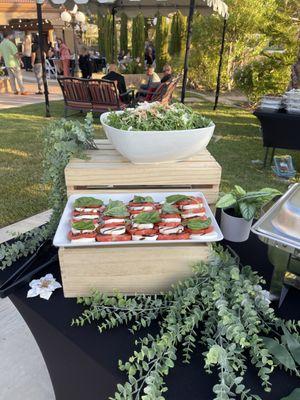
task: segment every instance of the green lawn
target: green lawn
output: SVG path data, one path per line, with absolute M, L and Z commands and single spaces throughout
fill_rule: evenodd
M 1 189 L 0 204 L 0 227 L 2 227 L 47 209 L 47 188 L 41 184 L 41 174 L 43 128 L 51 120 L 63 117 L 63 102 L 51 102 L 51 109 L 52 118 L 48 119 L 44 118 L 44 105 L 42 104 L 0 111 L 0 185 Z M 212 118 L 216 124 L 215 139 L 209 144 L 209 149 L 223 168 L 222 189 L 226 190 L 235 183 L 250 189 L 260 188 L 266 186 L 272 186 L 284 190 L 287 185 L 272 177 L 270 169 L 262 170 L 261 167 L 250 162 L 264 157 L 258 122 L 248 111 L 221 105 L 217 112 L 213 112 L 211 103 L 202 102 L 194 106 L 204 114 Z M 298 171 L 300 170 L 300 153 L 288 152 L 294 156 L 295 164 Z M 99 125 L 99 118 L 95 117 L 96 136 L 100 138 L 103 134 Z M 81 120 L 83 116 L 77 116 Z

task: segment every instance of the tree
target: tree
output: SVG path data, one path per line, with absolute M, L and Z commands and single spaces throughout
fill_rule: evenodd
M 164 64 L 168 61 L 168 31 L 169 31 L 167 22 L 166 17 L 164 17 L 158 14 L 157 17 L 156 31 L 155 40 L 156 62 L 156 68 L 158 72 L 161 72 Z
M 126 14 L 122 12 L 121 17 L 120 36 L 120 50 L 125 52 L 126 54 L 128 51 L 128 19 Z
M 104 31 L 105 18 L 98 10 L 97 17 L 98 36 L 98 45 L 99 51 L 101 55 L 105 55 L 105 43 L 104 36 L 105 38 Z
M 266 48 L 273 45 L 284 47 L 289 60 L 288 62 L 292 62 L 292 57 L 287 54 L 294 53 L 295 29 L 295 24 L 292 24 L 290 7 L 295 11 L 292 5 L 296 0 L 227 0 L 229 11 L 229 18 L 227 22 L 227 28 L 223 62 L 222 80 L 223 88 L 230 90 L 234 87 L 234 73 L 248 64 L 260 58 Z M 216 15 L 208 17 L 199 16 L 195 18 L 193 30 L 192 52 L 190 64 L 191 68 L 190 83 L 196 86 L 203 86 L 210 89 L 214 89 L 216 80 L 218 60 L 223 23 L 223 19 Z M 284 4 L 292 4 L 285 8 Z
M 186 27 L 186 20 L 185 18 L 180 11 L 178 11 L 173 15 L 171 25 L 171 35 L 169 45 L 169 54 L 173 56 L 177 56 L 181 54 L 183 50 L 184 46 L 185 33 Z
M 132 28 L 132 55 L 134 59 L 138 58 L 142 61 L 144 60 L 145 42 L 145 36 L 144 19 L 143 15 L 140 13 L 133 19 Z

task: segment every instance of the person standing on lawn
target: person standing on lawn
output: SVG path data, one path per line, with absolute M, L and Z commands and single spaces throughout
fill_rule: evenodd
M 36 34 L 33 38 L 32 50 L 31 59 L 31 63 L 33 67 L 33 69 L 37 82 L 38 88 L 38 92 L 35 93 L 38 95 L 42 95 L 43 93 L 43 77 L 42 62 L 39 44 L 38 35 Z M 45 59 L 45 54 L 44 57 Z
M 59 48 L 59 52 L 60 60 L 62 64 L 63 75 L 66 76 L 70 76 L 70 64 L 71 54 L 70 50 L 66 44 L 60 39 L 57 39 L 57 41 Z
M 22 74 L 21 67 L 22 61 L 20 57 L 16 46 L 13 42 L 13 33 L 8 31 L 4 32 L 4 38 L 0 45 L 0 53 L 2 56 L 9 76 L 11 87 L 15 95 L 19 93 L 17 89 L 16 83 L 18 84 L 21 95 L 28 95 L 24 87 Z

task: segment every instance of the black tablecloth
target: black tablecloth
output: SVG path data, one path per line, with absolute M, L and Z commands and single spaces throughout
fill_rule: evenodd
M 263 146 L 266 147 L 279 148 L 295 150 L 300 150 L 300 114 L 291 114 L 281 111 L 266 111 L 258 109 L 254 111 L 254 115 L 258 118 L 261 124 L 263 141 Z
M 117 369 L 118 359 L 127 360 L 133 351 L 135 338 L 125 326 L 100 334 L 95 324 L 80 328 L 70 326 L 71 319 L 82 311 L 82 307 L 76 304 L 76 299 L 65 299 L 61 289 L 54 292 L 49 301 L 37 298 L 26 299 L 27 285 L 15 291 L 10 297 L 30 328 L 41 350 L 49 371 L 57 400 L 104 400 L 113 395 L 117 383 L 124 382 L 126 376 Z M 167 379 L 168 391 L 165 396 L 168 400 L 213 400 L 212 387 L 217 381 L 215 374 L 209 375 L 204 372 L 202 352 L 205 350 L 199 346 L 190 365 L 182 364 L 179 360 Z M 263 400 L 279 400 L 288 394 L 296 387 L 300 387 L 300 379 L 276 369 L 272 377 L 273 389 L 271 394 L 265 393 L 262 389 L 255 369 L 250 366 L 246 380 L 255 393 L 259 394 Z M 239 255 L 242 263 L 252 265 L 270 283 L 273 268 L 267 259 L 266 246 L 255 237 L 251 236 L 248 242 L 230 245 Z M 300 319 L 299 294 L 296 290 L 290 290 L 284 303 L 277 314 L 286 318 Z M 46 273 L 52 273 L 60 281 L 59 265 L 54 265 L 36 277 L 42 276 Z M 20 263 L 16 263 L 0 274 L 2 282 Z M 158 327 L 154 325 L 150 330 L 153 334 Z M 137 336 L 144 335 L 145 331 L 138 332 Z

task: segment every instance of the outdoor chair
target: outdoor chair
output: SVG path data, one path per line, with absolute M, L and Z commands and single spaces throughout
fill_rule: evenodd
M 57 70 L 55 65 L 55 63 L 53 67 L 48 59 L 45 59 L 45 63 L 46 75 L 47 79 L 52 79 L 50 78 L 57 79 L 57 74 L 58 76 Z
M 65 117 L 67 117 L 67 110 L 74 110 L 83 112 L 87 112 L 92 111 L 92 107 L 93 108 L 90 94 L 87 82 L 89 80 L 79 78 L 67 77 L 58 77 L 57 79 L 61 88 L 64 99 L 65 107 Z
M 155 90 L 141 91 L 137 93 L 136 100 L 138 102 L 148 101 L 149 102 L 160 102 L 163 104 L 169 104 L 171 103 L 173 94 L 176 87 L 178 83 L 181 78 L 181 76 L 178 77 L 171 80 L 160 84 Z
M 68 77 L 58 77 L 57 79 L 60 85 L 63 94 L 65 106 L 65 116 L 67 116 L 67 110 L 75 110 L 83 112 L 89 112 L 89 111 L 101 113 L 114 110 L 121 110 L 130 105 L 121 101 L 120 96 L 128 95 L 129 96 L 132 91 L 131 89 L 125 93 L 119 94 L 115 81 L 111 81 L 102 79 L 87 79 Z

